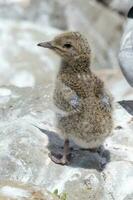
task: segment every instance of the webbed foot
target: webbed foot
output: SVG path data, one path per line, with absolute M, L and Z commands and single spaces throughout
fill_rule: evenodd
M 49 156 L 54 163 L 62 165 L 68 165 L 70 162 L 71 154 L 69 152 L 69 141 L 67 138 L 64 143 L 64 151 L 63 155 L 59 154 L 51 153 Z

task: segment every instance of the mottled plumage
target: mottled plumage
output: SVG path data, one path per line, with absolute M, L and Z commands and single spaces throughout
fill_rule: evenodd
M 47 47 L 52 49 L 58 54 L 62 57 L 62 61 L 61 66 L 58 73 L 56 81 L 54 95 L 53 97 L 55 106 L 66 113 L 65 116 L 57 112 L 57 127 L 60 129 L 61 135 L 66 140 L 68 146 L 68 139 L 72 139 L 75 143 L 84 148 L 94 148 L 100 146 L 108 135 L 111 134 L 112 129 L 113 125 L 112 114 L 112 97 L 105 88 L 103 82 L 91 71 L 90 66 L 91 53 L 89 45 L 87 41 L 80 33 L 74 32 L 70 32 L 59 35 L 53 41 L 46 43 L 42 43 L 38 45 L 42 46 Z M 64 155 L 60 162 L 56 159 L 51 158 L 57 163 L 65 164 L 67 161 L 67 154 L 64 150 Z M 65 146 L 66 149 L 66 143 Z

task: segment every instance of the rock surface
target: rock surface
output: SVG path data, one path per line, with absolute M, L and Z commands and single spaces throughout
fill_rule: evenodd
M 30 200 L 59 200 L 59 199 L 56 195 L 52 194 L 51 194 L 42 188 L 41 189 L 36 186 L 33 186 L 25 185 L 21 183 L 17 182 L 6 181 L 1 183 L 0 184 L 0 200 L 23 200 L 21 199 Z

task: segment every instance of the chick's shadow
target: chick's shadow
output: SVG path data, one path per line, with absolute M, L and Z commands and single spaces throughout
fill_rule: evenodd
M 71 156 L 71 160 L 69 166 L 71 167 L 89 169 L 95 169 L 98 171 L 102 171 L 110 160 L 110 152 L 103 147 L 100 147 L 99 152 L 92 152 L 87 149 L 81 149 L 81 147 L 77 146 L 74 142 L 70 141 Z M 47 136 L 49 140 L 48 148 L 51 153 L 63 154 L 63 149 L 64 141 L 54 132 L 49 131 L 44 129 L 40 129 L 39 127 L 39 130 Z

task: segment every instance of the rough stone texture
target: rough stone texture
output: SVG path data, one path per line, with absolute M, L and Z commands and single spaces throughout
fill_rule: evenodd
M 42 188 L 38 188 L 37 186 L 32 186 L 24 184 L 18 182 L 10 181 L 2 181 L 4 182 L 0 183 L 0 200 L 23 200 L 21 199 L 30 200 L 59 200 L 59 199 L 56 195 L 52 194 L 51 194 Z

